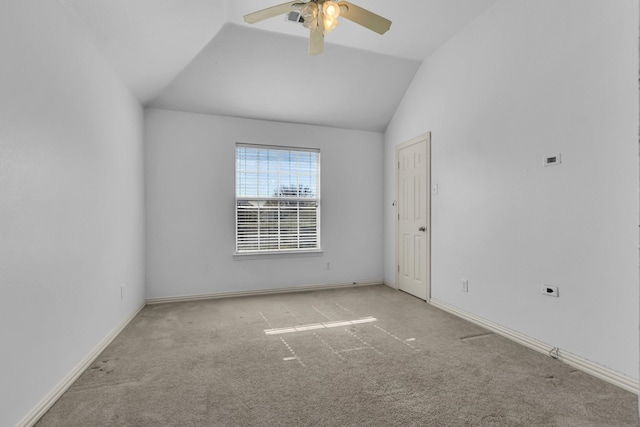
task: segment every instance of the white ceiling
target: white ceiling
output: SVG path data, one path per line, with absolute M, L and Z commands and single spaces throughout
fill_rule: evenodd
M 419 62 L 337 45 L 327 45 L 322 56 L 307 56 L 307 38 L 227 24 L 188 66 L 149 104 L 155 107 L 213 114 L 357 129 L 383 132 L 417 70 Z
M 382 36 L 344 19 L 336 29 L 326 35 L 325 53 L 316 57 L 307 56 L 308 29 L 277 17 L 251 25 L 242 22 L 244 14 L 280 3 L 285 0 L 60 0 L 83 24 L 89 34 L 125 83 L 142 104 L 176 110 L 377 131 L 384 131 L 421 61 L 498 0 L 405 0 L 399 1 L 357 0 L 353 2 L 393 21 L 390 31 Z

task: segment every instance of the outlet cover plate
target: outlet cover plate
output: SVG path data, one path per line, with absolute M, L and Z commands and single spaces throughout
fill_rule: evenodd
M 461 284 L 461 291 L 464 292 L 468 292 L 468 280 L 466 279 L 462 279 Z
M 548 156 L 545 156 L 543 160 L 543 164 L 545 167 L 558 165 L 562 163 L 561 158 L 561 153 L 556 154 Z

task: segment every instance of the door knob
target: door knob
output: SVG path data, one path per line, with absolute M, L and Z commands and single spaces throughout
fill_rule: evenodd
M 426 231 L 426 227 L 423 226 L 419 228 L 419 231 L 424 232 Z

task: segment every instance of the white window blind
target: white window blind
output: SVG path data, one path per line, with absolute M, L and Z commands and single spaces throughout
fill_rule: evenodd
M 308 251 L 320 249 L 320 155 L 319 150 L 237 144 L 236 149 L 236 253 Z

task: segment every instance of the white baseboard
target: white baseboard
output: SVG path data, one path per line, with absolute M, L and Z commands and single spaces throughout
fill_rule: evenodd
M 389 283 L 385 281 L 383 284 L 395 290 L 398 290 L 398 286 L 394 283 Z
M 437 300 L 431 299 L 429 303 L 434 306 L 461 318 L 485 328 L 495 333 L 548 356 L 552 351 L 555 357 L 557 354 L 557 359 L 584 372 L 608 382 L 628 391 L 639 394 L 639 381 L 631 378 L 588 360 L 558 349 L 556 354 L 556 348 L 532 338 L 459 309 L 448 304 Z
M 242 291 L 219 293 L 170 297 L 150 298 L 146 300 L 146 304 L 159 304 L 175 302 L 182 302 L 203 300 L 249 296 L 259 296 L 263 295 L 287 293 L 302 292 L 318 290 L 323 290 L 365 286 L 380 285 L 384 283 L 381 281 L 362 281 L 356 282 L 330 284 L 312 285 L 296 287 L 280 288 L 258 290 Z
M 36 424 L 41 417 L 45 414 L 62 395 L 95 360 L 104 350 L 120 333 L 139 312 L 144 308 L 145 304 L 142 304 L 139 308 L 123 321 L 104 338 L 76 367 L 20 422 L 15 427 L 30 427 Z

